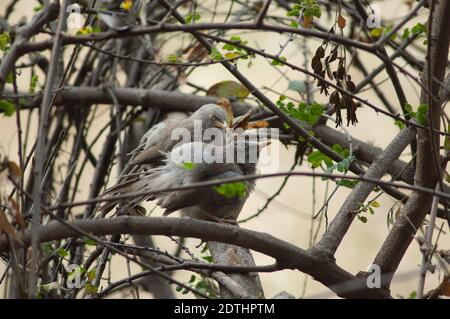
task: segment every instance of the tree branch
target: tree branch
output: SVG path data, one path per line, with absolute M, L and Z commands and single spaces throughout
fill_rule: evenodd
M 85 232 L 99 236 L 123 234 L 142 235 L 157 235 L 190 237 L 199 238 L 206 241 L 217 241 L 245 247 L 272 257 L 282 266 L 295 269 L 307 273 L 342 297 L 349 298 L 387 298 L 391 296 L 380 290 L 367 288 L 365 279 L 355 277 L 335 264 L 334 262 L 320 258 L 313 254 L 268 234 L 216 223 L 187 218 L 127 217 L 118 217 L 111 219 L 79 220 L 69 224 Z M 58 222 L 54 221 L 39 227 L 39 242 L 46 242 L 80 236 L 79 231 Z M 18 238 L 27 246 L 31 240 L 30 231 L 17 233 Z M 0 240 L 0 251 L 5 251 L 9 249 L 8 241 L 3 234 Z
M 355 187 L 347 198 L 334 219 L 320 241 L 316 245 L 314 249 L 325 253 L 328 257 L 332 257 L 336 251 L 361 206 L 372 191 L 375 185 L 367 182 L 360 182 Z M 416 130 L 410 127 L 399 132 L 395 138 L 372 164 L 363 177 L 379 179 L 383 176 L 394 161 L 398 158 L 405 148 L 415 137 Z
M 14 42 L 11 46 L 7 53 L 1 61 L 0 68 L 0 97 L 3 96 L 4 88 L 8 75 L 12 71 L 16 61 L 25 53 L 24 47 L 32 36 L 39 33 L 47 23 L 57 18 L 59 9 L 59 5 L 58 2 L 52 2 L 34 17 L 30 23 L 22 28 L 18 31 Z M 50 49 L 53 45 L 53 40 L 49 47 Z
M 137 106 L 139 105 L 145 108 L 150 108 L 161 109 L 165 111 L 184 111 L 189 112 L 194 111 L 201 106 L 208 103 L 216 103 L 219 97 L 201 96 L 171 91 L 152 89 L 144 89 L 124 87 L 110 87 L 120 104 Z M 61 89 L 55 102 L 55 105 L 78 105 L 89 106 L 95 104 L 113 104 L 111 95 L 100 87 L 76 87 L 66 86 Z M 249 105 L 244 103 L 235 101 L 232 104 L 235 115 L 242 115 L 249 110 Z M 30 109 L 39 107 L 43 95 L 38 94 L 37 96 L 23 105 L 22 109 Z
M 412 240 L 417 229 L 421 225 L 426 214 L 430 209 L 433 197 L 428 194 L 413 192 L 398 218 L 376 257 L 373 263 L 380 266 L 382 273 L 389 274 L 389 279 L 385 284 L 385 288 L 389 287 L 392 278 L 409 245 Z M 429 29 L 431 33 L 429 40 L 428 62 L 422 75 L 422 82 L 431 87 L 431 91 L 434 97 L 438 97 L 440 85 L 444 78 L 449 50 L 450 34 L 450 20 L 447 15 L 450 10 L 450 1 L 439 0 L 435 5 L 434 10 L 430 10 Z M 438 172 L 434 167 L 440 168 L 440 164 L 435 162 L 439 155 L 439 135 L 423 129 L 418 129 L 418 139 L 417 162 L 415 177 L 416 185 L 429 188 L 435 186 L 438 180 Z M 439 129 L 441 110 L 440 103 L 431 98 L 422 89 L 421 103 L 428 103 L 429 117 L 429 122 L 432 127 Z

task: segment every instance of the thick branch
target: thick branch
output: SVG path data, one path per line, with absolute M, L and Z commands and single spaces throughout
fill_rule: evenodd
M 114 87 L 111 89 L 120 104 L 127 105 L 140 105 L 144 108 L 153 108 L 162 109 L 166 111 L 193 111 L 205 104 L 217 102 L 217 97 L 195 95 L 163 90 Z M 88 106 L 94 104 L 113 104 L 111 95 L 100 87 L 65 87 L 58 92 L 58 96 L 55 102 L 56 105 L 83 105 Z M 248 111 L 249 105 L 238 102 L 233 102 L 233 109 L 236 115 L 241 115 Z M 42 97 L 43 96 L 39 95 L 31 101 L 25 104 L 21 109 L 27 109 L 39 107 Z
M 342 297 L 351 298 L 386 298 L 390 296 L 377 289 L 368 289 L 364 279 L 354 277 L 349 273 L 338 266 L 333 262 L 324 260 L 308 252 L 289 243 L 276 238 L 268 234 L 216 223 L 187 218 L 125 217 L 119 217 L 111 219 L 103 219 L 75 221 L 71 224 L 86 232 L 100 236 L 120 234 L 149 235 L 157 235 L 191 237 L 227 243 L 245 247 L 272 257 L 280 264 L 307 273 Z M 39 228 L 39 242 L 46 242 L 80 236 L 76 230 L 54 221 Z M 27 245 L 31 242 L 31 235 L 29 231 L 18 233 L 18 238 Z M 8 241 L 3 235 L 0 240 L 0 251 L 5 251 L 9 249 Z
M 365 182 L 360 182 L 355 187 L 351 193 L 346 199 L 344 203 L 322 238 L 315 248 L 323 252 L 331 258 L 336 251 L 348 230 L 358 211 L 372 191 L 375 185 Z M 406 128 L 400 132 L 376 160 L 372 164 L 364 175 L 364 177 L 377 179 L 381 178 L 392 164 L 400 155 L 408 144 L 414 139 L 416 131 L 412 128 Z
M 374 263 L 379 265 L 383 273 L 389 274 L 391 280 L 417 230 L 421 225 L 426 214 L 431 208 L 432 196 L 414 191 L 389 234 L 375 259 Z M 449 50 L 450 34 L 450 20 L 447 15 L 450 10 L 450 1 L 439 0 L 433 5 L 434 9 L 430 13 L 429 29 L 431 34 L 426 66 L 422 76 L 422 82 L 430 87 L 434 97 L 439 97 L 439 82 L 443 82 Z M 439 164 L 436 160 L 439 158 L 439 135 L 423 129 L 418 129 L 418 139 L 417 162 L 415 178 L 416 185 L 429 188 L 434 187 L 438 180 Z M 440 103 L 431 98 L 422 89 L 421 103 L 429 103 L 429 123 L 432 128 L 439 129 L 441 112 Z M 390 283 L 390 279 L 386 284 L 387 288 Z M 430 78 L 437 80 L 430 82 Z
M 8 75 L 13 69 L 16 62 L 23 54 L 23 50 L 24 46 L 32 36 L 40 32 L 47 23 L 55 19 L 58 15 L 59 6 L 58 2 L 52 2 L 33 18 L 31 22 L 18 31 L 14 42 L 7 53 L 2 60 L 0 66 L 0 98 L 3 94 L 4 88 Z M 53 40 L 49 47 L 50 49 L 53 44 Z

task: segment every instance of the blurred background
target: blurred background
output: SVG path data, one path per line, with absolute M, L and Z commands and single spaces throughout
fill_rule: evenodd
M 323 218 L 319 230 L 317 220 L 312 225 L 312 218 L 319 210 L 336 185 L 333 181 L 323 181 L 319 178 L 301 177 L 291 177 L 283 190 L 258 217 L 242 224 L 244 228 L 267 233 L 305 249 L 309 247 L 315 238 L 319 239 L 325 227 Z M 354 274 L 365 269 L 370 265 L 389 231 L 387 220 L 389 210 L 395 205 L 395 201 L 388 196 L 383 195 L 377 200 L 380 205 L 373 215 L 367 215 L 367 224 L 355 219 L 336 255 L 337 265 Z M 296 92 L 288 89 L 288 82 L 294 80 L 305 81 L 310 79 L 285 67 L 274 67 L 268 60 L 258 57 L 253 60 L 253 66 L 248 68 L 245 61 L 239 63 L 239 68 L 251 81 L 275 102 L 282 93 L 299 101 L 302 97 Z M 312 298 L 332 298 L 336 296 L 319 283 L 297 271 L 284 270 L 276 273 L 261 273 L 261 278 L 266 297 L 270 297 L 284 290 L 297 297 Z M 379 115 L 366 106 L 358 111 L 358 124 L 341 128 L 357 138 L 384 149 L 398 131 L 392 119 Z M 422 257 L 417 242 L 413 241 L 399 267 L 391 288 L 393 296 L 407 298 L 416 290 L 420 263 Z M 240 219 L 244 219 L 256 213 L 281 184 L 284 178 L 258 180 L 257 185 L 242 211 Z M 219 81 L 235 79 L 219 64 L 196 68 L 186 80 L 201 87 L 208 88 Z M 274 33 L 264 33 L 239 31 L 235 33 L 257 48 L 261 48 L 274 55 L 286 41 L 288 36 Z M 15 117 L 6 118 L 0 114 L 0 148 L 12 161 L 17 161 L 17 134 Z M 292 63 L 309 66 L 303 53 L 307 49 L 306 59 L 310 59 L 321 42 L 310 39 L 306 42 L 298 35 L 282 53 Z M 410 2 L 402 0 L 374 1 L 380 5 L 384 23 L 395 23 L 410 10 Z M 287 148 L 275 141 L 271 156 L 279 159 L 278 171 L 288 171 L 292 165 L 295 148 Z M 20 0 L 12 14 L 11 21 L 28 20 L 35 14 L 33 8 L 40 4 L 35 0 Z M 350 192 L 349 188 L 340 187 L 330 201 L 327 210 L 328 220 L 332 219 Z M 398 105 L 394 90 L 384 70 L 374 80 L 394 106 Z M 127 263 L 121 256 L 115 256 L 110 270 L 113 281 L 127 277 Z M 400 78 L 411 105 L 419 105 L 419 91 L 417 85 L 399 73 Z M 167 56 L 179 50 L 183 42 L 184 35 L 169 39 L 162 48 L 161 56 Z M 93 168 L 89 166 L 80 184 L 78 199 L 87 198 Z M 109 119 L 108 106 L 98 108 L 94 127 L 103 127 Z M 176 245 L 169 238 L 155 237 L 156 244 L 163 250 L 174 251 Z M 28 91 L 30 80 L 30 72 L 24 71 L 18 77 L 19 90 Z M 383 62 L 361 51 L 361 57 L 371 71 Z M 30 129 L 29 141 L 36 139 L 37 126 L 37 113 L 33 112 L 29 123 Z M 425 291 L 436 287 L 440 281 L 439 272 L 427 276 Z M 381 103 L 370 89 L 359 95 L 377 105 Z M 224 16 L 230 1 L 221 1 L 217 10 L 217 20 Z M 268 257 L 254 253 L 257 266 L 274 262 Z M 314 101 L 325 103 L 329 99 L 320 95 L 313 80 Z M 365 77 L 352 67 L 349 72 L 356 84 Z M 184 282 L 189 281 L 190 273 L 180 270 L 174 277 Z M 421 10 L 413 22 L 425 23 L 428 10 Z M 194 247 L 201 241 L 189 239 L 187 245 L 194 253 L 200 255 L 200 250 Z M 419 43 L 414 51 L 419 60 L 423 60 L 424 48 Z M 109 297 L 130 297 L 129 289 L 125 289 Z M 116 167 L 109 179 L 109 185 L 113 185 L 119 173 Z M 1 0 L 0 5 L 0 14 L 3 14 L 10 0 Z M 63 146 L 61 159 L 69 159 L 70 149 Z M 295 170 L 303 171 L 310 170 L 310 164 L 305 162 Z M 180 90 L 187 93 L 194 92 L 191 86 L 181 85 Z M 216 1 L 202 1 L 202 7 L 213 7 Z M 93 149 L 94 154 L 100 152 L 103 143 L 97 142 Z M 131 264 L 131 273 L 140 272 L 140 266 Z M 272 10 L 269 14 L 284 16 L 284 11 Z M 442 234 L 441 243 L 448 243 L 449 234 Z M 320 20 L 323 25 L 329 24 L 326 15 Z M 40 79 L 37 90 L 41 89 L 43 74 L 38 74 Z M 159 216 L 162 212 L 157 208 L 151 216 Z M 408 147 L 403 155 L 405 159 L 410 158 Z M 27 113 L 22 113 L 23 124 L 27 121 Z M 419 76 L 417 70 L 409 69 L 412 74 Z M 149 203 L 145 207 L 152 210 L 153 204 Z M 83 208 L 76 208 L 73 213 L 81 212 Z M 5 266 L 0 262 L 0 273 Z M 141 297 L 152 297 L 142 292 Z M 65 54 L 71 51 L 66 47 Z M 180 297 L 193 297 L 189 294 Z M 375 197 L 375 192 L 368 199 Z

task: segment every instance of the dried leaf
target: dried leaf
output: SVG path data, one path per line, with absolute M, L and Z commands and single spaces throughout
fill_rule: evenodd
M 336 90 L 331 93 L 329 101 L 331 104 L 335 104 L 339 103 L 340 99 L 339 92 Z
M 302 26 L 305 28 L 309 28 L 313 20 L 313 17 L 311 16 L 304 16 L 304 21 L 303 19 Z
M 21 175 L 22 173 L 20 168 L 15 162 L 11 161 L 9 161 L 8 164 L 9 173 L 14 182 L 15 182 L 18 184 L 20 181 Z
M 343 29 L 346 25 L 346 19 L 341 15 L 339 15 L 337 21 L 337 25 L 338 23 L 339 28 Z
M 348 91 L 354 93 L 356 90 L 356 86 L 354 82 L 350 80 L 351 81 L 348 81 L 346 82 L 347 88 Z
M 322 71 L 322 64 L 320 60 L 317 56 L 314 56 L 312 60 L 311 65 L 315 73 L 318 74 Z
M 8 220 L 4 212 L 5 211 L 0 211 L 0 233 L 3 232 L 9 235 L 10 236 L 22 245 L 23 245 L 23 243 L 17 235 L 15 230 L 14 228 Z
M 20 209 L 18 203 L 13 199 L 10 200 L 10 201 L 12 209 L 13 209 L 14 213 L 14 217 L 15 223 L 19 226 L 20 230 L 25 230 L 27 226 L 26 227 L 26 223 L 20 211 Z
M 270 126 L 269 122 L 265 121 L 258 121 L 256 122 L 252 122 L 247 125 L 247 129 L 252 129 L 265 128 Z
M 342 80 L 344 79 L 345 74 L 346 70 L 345 72 L 345 68 L 344 66 L 340 64 L 335 75 L 336 78 Z
M 326 71 L 328 76 L 331 81 L 332 79 L 333 81 L 334 77 L 333 75 L 328 61 L 329 57 L 328 56 L 325 60 Z
M 324 50 L 323 46 L 319 46 L 316 51 L 315 56 L 317 56 L 319 58 L 323 58 L 325 55 L 325 48 Z
M 450 296 L 450 278 L 446 278 L 446 280 L 442 283 L 441 290 L 441 295 L 448 296 Z
M 337 48 L 337 46 L 333 48 L 331 52 L 330 57 L 328 62 L 330 63 L 335 61 L 337 58 L 338 53 Z
M 190 47 L 183 52 L 187 54 L 187 60 L 189 61 L 196 62 L 200 62 L 208 58 L 209 54 L 207 50 L 199 43 L 198 43 L 194 46 Z

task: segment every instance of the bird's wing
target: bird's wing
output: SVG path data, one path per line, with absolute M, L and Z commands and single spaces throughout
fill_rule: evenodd
M 215 206 L 219 207 L 236 203 L 237 200 L 240 200 L 237 195 L 230 198 L 228 198 L 220 194 L 213 186 L 208 188 L 202 188 L 178 191 L 167 193 L 164 197 L 159 200 L 158 204 L 165 209 L 164 215 L 166 216 L 178 210 L 198 205 L 207 206 Z M 223 179 L 241 176 L 238 172 L 232 171 L 228 171 L 214 177 L 214 179 Z
M 141 152 L 132 160 L 130 162 L 131 165 L 154 164 L 152 163 L 156 162 L 160 162 L 160 161 L 163 156 L 161 152 L 161 147 L 162 143 L 161 142 L 146 149 L 145 149 Z

